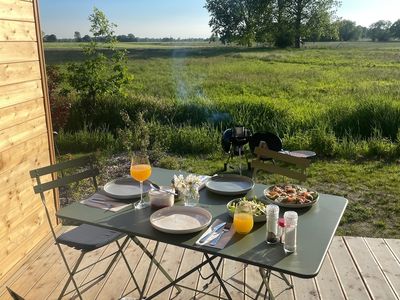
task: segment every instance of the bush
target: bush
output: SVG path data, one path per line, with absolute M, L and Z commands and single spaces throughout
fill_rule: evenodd
M 318 154 L 331 157 L 334 155 L 336 150 L 338 146 L 336 137 L 333 132 L 328 130 L 326 127 L 320 126 L 315 129 L 311 131 L 311 136 L 310 145 L 311 149 L 315 151 Z
M 105 150 L 109 151 L 122 149 L 117 141 L 111 133 L 106 129 L 95 129 L 91 131 L 85 126 L 84 129 L 73 133 L 68 132 L 60 131 L 56 139 L 56 144 L 61 154 L 66 153 L 78 153 L 85 152 L 83 153 L 94 152 L 97 150 Z

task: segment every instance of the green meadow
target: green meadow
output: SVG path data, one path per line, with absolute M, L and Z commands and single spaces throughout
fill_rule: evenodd
M 381 43 L 360 42 L 356 43 L 311 43 L 300 49 L 243 48 L 204 43 L 123 43 L 118 46 L 127 49 L 129 69 L 135 80 L 128 86 L 124 97 L 101 99 L 91 119 L 83 124 L 79 111 L 73 109 L 75 99 L 70 99 L 72 107 L 68 120 L 59 134 L 58 145 L 62 153 L 90 152 L 100 149 L 116 152 L 124 150 L 116 129 L 125 127 L 119 111 L 125 110 L 132 116 L 143 110 L 147 126 L 150 130 L 150 148 L 155 152 L 161 152 L 154 161 L 161 166 L 177 168 L 212 174 L 221 167 L 224 158 L 219 143 L 222 130 L 241 123 L 254 131 L 271 131 L 282 137 L 284 148 L 289 150 L 302 149 L 314 150 L 319 155 L 310 169 L 307 184 L 321 192 L 339 194 L 349 198 L 349 205 L 339 230 L 339 234 L 373 236 L 400 237 L 399 168 L 397 161 L 400 154 L 400 43 Z M 44 46 L 47 65 L 57 65 L 63 70 L 66 64 L 83 59 L 79 44 L 74 43 L 49 43 Z M 259 181 L 271 183 L 283 181 L 282 177 L 264 176 Z

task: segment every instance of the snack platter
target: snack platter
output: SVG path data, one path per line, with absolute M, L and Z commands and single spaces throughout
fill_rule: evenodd
M 310 190 L 304 187 L 297 185 L 274 185 L 264 190 L 264 194 L 267 200 L 268 201 L 275 204 L 283 207 L 296 208 L 308 207 L 313 205 L 318 202 L 319 194 L 315 191 Z

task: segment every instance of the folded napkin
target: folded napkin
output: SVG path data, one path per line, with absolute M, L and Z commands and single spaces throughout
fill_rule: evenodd
M 88 206 L 103 209 L 109 211 L 117 212 L 118 211 L 132 205 L 132 204 L 124 202 L 118 202 L 118 200 L 110 197 L 100 190 L 86 199 L 85 199 L 79 202 L 81 203 Z
M 235 233 L 234 225 L 230 227 L 229 231 L 225 231 L 222 236 L 218 242 L 215 246 L 208 244 L 212 241 L 222 232 L 223 228 L 219 229 L 218 231 L 213 233 L 207 238 L 205 242 L 201 243 L 200 244 L 200 240 L 211 232 L 213 228 L 224 221 L 217 219 L 212 224 L 208 229 L 206 232 L 204 232 L 202 236 L 197 240 L 195 244 L 201 246 L 205 246 L 219 249 L 223 249 L 227 244 L 233 236 Z

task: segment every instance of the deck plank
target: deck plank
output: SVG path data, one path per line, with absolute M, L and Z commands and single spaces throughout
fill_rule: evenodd
M 371 253 L 367 247 L 365 242 L 363 239 L 351 237 L 345 237 L 345 241 L 354 260 L 363 277 L 367 287 L 369 291 L 373 298 L 377 300 L 382 299 L 388 300 L 391 299 L 397 299 L 382 272 Z
M 294 292 L 293 288 L 288 287 L 285 281 L 273 275 L 271 278 L 270 283 L 270 287 L 274 296 L 275 296 L 277 300 L 293 300 L 294 298 Z M 286 276 L 291 284 L 292 282 L 292 277 L 288 275 Z M 274 274 L 281 275 L 278 273 L 274 272 Z
M 55 263 L 51 267 L 47 268 L 45 274 L 35 282 L 35 285 L 29 290 L 27 294 L 21 294 L 27 299 L 44 299 L 48 296 L 64 277 L 66 272 L 66 268 L 64 263 L 60 256 L 58 249 L 55 249 L 56 259 Z M 63 252 L 68 262 L 72 262 L 76 260 L 77 256 L 76 257 L 77 251 L 71 248 L 67 247 L 63 247 Z M 23 281 L 18 282 L 22 286 L 26 283 Z M 14 290 L 18 293 L 19 289 Z
M 168 245 L 165 250 L 162 257 L 160 262 L 163 267 L 172 278 L 175 279 L 180 265 L 184 254 L 184 248 Z M 148 293 L 150 295 L 154 293 L 169 283 L 168 279 L 164 275 L 164 274 L 157 269 L 155 275 Z M 171 292 L 174 296 L 178 290 L 170 288 L 158 296 L 161 299 L 168 299 Z
M 317 287 L 315 283 L 315 279 L 304 279 L 293 276 L 292 277 L 294 287 L 294 291 L 295 299 L 298 300 L 318 300 L 320 299 L 319 294 Z
M 140 287 L 142 287 L 144 283 L 147 272 L 150 264 L 150 260 L 147 255 L 143 255 L 141 259 L 138 263 L 134 271 L 137 280 Z M 125 288 L 123 295 L 135 298 L 139 298 L 139 291 L 133 289 L 133 284 L 130 279 L 129 282 Z M 155 256 L 156 260 L 160 260 L 163 253 L 165 249 L 166 245 L 162 243 L 159 243 L 159 246 Z M 151 270 L 146 288 L 146 292 L 147 291 L 152 280 L 155 274 L 155 266 L 153 265 Z M 156 245 L 156 241 L 150 241 L 147 248 L 152 254 Z M 141 240 L 144 245 L 145 240 L 141 238 Z
M 329 251 L 332 262 L 338 276 L 339 281 L 344 291 L 345 295 L 347 299 L 361 300 L 370 299 L 369 295 L 358 271 L 355 265 L 351 256 L 348 251 L 346 246 L 343 241 L 342 237 L 334 237 L 331 245 Z
M 177 277 L 182 275 L 189 270 L 197 265 L 202 258 L 202 254 L 196 251 L 185 249 L 182 261 L 179 268 Z M 199 273 L 195 272 L 190 275 L 181 281 L 181 285 L 187 286 L 192 288 L 196 288 L 198 283 Z M 195 292 L 191 290 L 183 288 L 181 293 L 177 294 L 178 295 L 172 294 L 170 295 L 170 299 L 174 299 L 178 300 L 183 299 L 191 299 L 195 296 Z
M 24 281 L 24 277 L 30 279 L 32 275 L 32 271 L 37 272 L 35 276 L 40 276 L 39 272 L 45 272 L 47 268 L 43 268 L 43 263 L 51 264 L 52 253 L 58 250 L 51 246 L 54 244 L 52 237 L 50 235 L 37 247 L 30 252 L 26 260 L 19 263 L 12 269 L 10 271 L 0 283 L 0 297 L 4 294 L 8 294 L 6 287 L 7 286 L 11 287 L 13 290 L 16 289 L 22 294 L 24 289 L 26 293 L 34 284 L 34 282 L 30 280 L 29 281 L 25 281 L 25 285 L 22 285 L 23 289 L 17 286 L 17 282 Z M 28 286 L 30 282 L 31 286 Z M 55 261 L 54 257 L 53 264 Z M 60 254 L 57 252 L 58 256 Z
M 118 299 L 123 296 L 123 293 L 126 287 L 129 286 L 133 289 L 135 286 L 131 279 L 131 276 L 124 261 L 121 256 L 118 262 L 104 281 L 102 286 L 99 290 L 96 299 L 108 299 L 106 300 Z M 131 240 L 124 252 L 124 253 L 135 276 L 135 268 L 141 259 L 144 254 L 139 247 L 137 247 Z M 145 246 L 148 246 L 148 241 L 146 241 Z
M 226 287 L 233 299 L 244 299 L 243 291 L 244 293 L 244 284 L 243 286 L 244 278 L 244 265 L 241 263 L 226 259 L 224 259 L 222 278 L 227 281 Z M 226 296 L 222 288 L 220 290 L 220 297 L 226 297 Z
M 244 283 L 245 289 L 245 293 L 250 296 L 245 296 L 245 300 L 251 299 L 255 297 L 257 293 L 261 283 L 261 276 L 259 272 L 259 268 L 257 267 L 248 265 L 245 270 L 245 285 Z M 260 295 L 260 299 L 264 299 L 265 289 L 263 289 L 261 294 Z
M 90 264 L 98 260 L 101 256 L 105 249 L 106 248 L 101 248 L 87 254 L 82 262 L 82 267 L 88 266 Z M 48 296 L 49 299 L 56 299 L 59 295 L 61 292 L 62 288 L 63 288 L 68 277 L 67 273 L 66 272 L 64 277 Z M 83 283 L 85 278 L 88 274 L 92 268 L 88 268 L 88 269 L 78 273 L 74 277 L 79 287 L 82 283 Z M 67 289 L 67 290 L 65 294 L 68 298 L 68 295 L 71 296 L 74 294 L 75 289 L 72 283 L 71 283 Z M 79 251 L 77 251 L 78 255 Z M 61 260 L 61 255 L 60 258 Z
M 336 300 L 345 299 L 342 289 L 337 277 L 331 261 L 330 255 L 327 255 L 324 262 L 322 266 L 319 274 L 316 278 L 316 281 L 321 299 L 334 299 Z
M 365 238 L 365 241 L 372 252 L 380 268 L 384 274 L 388 282 L 391 286 L 397 298 L 399 298 L 400 292 L 400 265 L 393 254 L 387 246 L 384 240 L 382 239 L 369 238 Z
M 385 239 L 386 244 L 387 244 L 391 251 L 394 255 L 399 263 L 400 263 L 400 239 Z
M 295 285 L 295 289 L 283 290 L 287 287 L 282 280 L 272 275 L 270 286 L 277 300 L 320 299 L 371 299 L 367 286 L 374 299 L 398 299 L 400 291 L 400 240 L 350 237 L 335 237 L 319 274 L 315 279 L 302 279 L 289 276 Z M 1 283 L 6 284 L 26 299 L 53 299 L 57 297 L 66 279 L 66 270 L 57 248 L 52 243 L 50 238 L 43 246 L 37 249 L 17 271 Z M 134 287 L 130 279 L 124 262 L 120 259 L 118 263 L 107 277 L 84 293 L 84 299 L 118 299 L 123 296 L 138 297 L 137 291 L 132 291 Z M 170 274 L 174 277 L 179 276 L 197 264 L 203 258 L 201 253 L 169 245 L 161 244 L 157 256 Z M 222 276 L 237 287 L 241 288 L 254 297 L 260 285 L 261 281 L 257 267 L 249 266 L 242 271 L 242 264 L 225 259 L 222 270 Z M 150 261 L 135 244 L 131 243 L 127 248 L 125 253 L 140 284 L 142 284 Z M 150 280 L 149 293 L 153 292 L 168 282 L 162 273 L 153 268 Z M 157 298 L 164 299 L 193 299 L 196 294 L 192 291 L 185 288 L 180 295 L 170 289 Z M 77 279 L 92 278 L 104 271 L 107 260 L 81 274 Z M 196 271 L 182 282 L 185 286 L 202 288 L 206 281 L 200 279 Z M 94 261 L 112 250 L 113 246 L 108 246 L 99 253 L 94 252 L 87 255 L 84 264 Z M 215 279 L 213 283 L 207 290 L 225 297 L 224 293 L 220 288 L 218 283 Z M 75 260 L 80 252 L 66 247 L 67 260 Z M 228 286 L 233 299 L 251 299 L 239 293 L 233 288 Z M 150 252 L 154 248 L 155 242 L 141 239 Z M 2 285 L 0 299 L 11 299 Z M 197 294 L 195 299 L 215 299 L 208 296 Z M 209 266 L 202 269 L 203 274 L 209 274 Z

